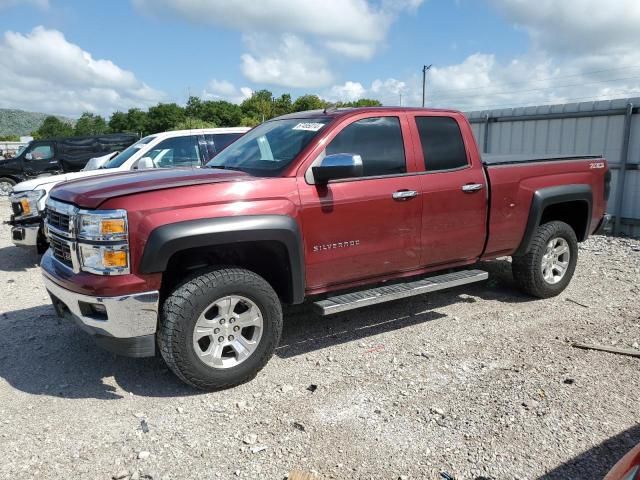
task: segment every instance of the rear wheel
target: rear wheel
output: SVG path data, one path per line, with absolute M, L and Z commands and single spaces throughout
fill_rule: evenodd
M 272 355 L 279 342 L 282 329 L 282 311 L 278 296 L 269 284 L 261 277 L 251 271 L 235 268 L 217 268 L 194 276 L 178 287 L 165 301 L 158 336 L 160 351 L 166 363 L 177 376 L 194 387 L 206 390 L 215 390 L 233 386 L 251 379 L 262 369 Z
M 4 197 L 10 195 L 12 191 L 13 187 L 16 183 L 13 179 L 5 177 L 0 177 L 0 197 Z
M 547 298 L 558 295 L 566 288 L 574 273 L 577 261 L 578 251 L 577 239 L 574 231 L 568 224 L 558 221 L 554 221 L 539 226 L 532 240 L 529 250 L 525 255 L 513 258 L 512 268 L 514 279 L 519 288 L 530 295 L 542 298 Z

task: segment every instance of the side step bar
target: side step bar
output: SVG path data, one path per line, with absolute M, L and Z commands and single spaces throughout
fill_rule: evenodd
M 480 270 L 466 270 L 435 276 L 410 282 L 378 287 L 367 290 L 354 292 L 331 297 L 314 303 L 314 310 L 322 315 L 328 315 L 358 308 L 413 296 L 486 280 L 488 276 L 487 272 Z

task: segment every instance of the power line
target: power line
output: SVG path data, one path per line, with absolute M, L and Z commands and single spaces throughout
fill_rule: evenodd
M 613 82 L 627 80 L 640 80 L 640 76 L 636 76 L 634 77 L 628 77 L 613 79 L 608 79 L 589 82 L 584 82 L 565 85 L 560 85 L 530 89 L 506 91 L 488 92 L 482 92 L 488 95 L 495 96 L 538 91 L 552 90 L 571 87 Z M 438 101 L 445 100 L 449 100 L 453 99 L 455 100 L 473 97 L 477 95 L 464 95 L 466 96 L 446 97 L 437 97 Z
M 612 96 L 626 96 L 634 94 L 640 94 L 640 90 L 635 90 L 631 91 L 627 90 L 623 90 L 618 92 L 613 92 L 597 96 L 590 96 L 567 98 L 555 103 L 565 103 L 578 100 L 594 100 L 600 99 L 605 100 L 609 100 L 613 99 Z M 474 111 L 495 109 L 498 108 L 514 108 L 538 106 L 545 105 L 538 102 L 534 103 L 529 102 L 529 104 L 522 104 L 511 102 L 513 103 L 476 106 L 470 106 Z M 548 101 L 546 105 L 549 105 Z
M 612 71 L 625 70 L 631 70 L 640 69 L 639 65 L 634 67 L 623 67 L 583 72 L 575 74 L 563 75 L 538 79 L 533 79 L 529 81 L 515 82 L 510 85 L 528 85 L 532 83 L 537 83 L 552 80 L 564 78 L 577 77 Z M 487 87 L 469 87 L 467 88 L 439 90 L 434 90 L 432 94 L 467 91 L 482 90 Z

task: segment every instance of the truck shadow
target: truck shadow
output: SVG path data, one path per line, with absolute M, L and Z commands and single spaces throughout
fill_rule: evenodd
M 592 480 L 601 480 L 614 465 L 619 460 L 630 450 L 640 442 L 640 425 L 636 425 L 628 429 L 569 460 L 551 471 L 539 477 L 538 480 L 562 480 L 569 479 Z
M 74 325 L 56 317 L 52 306 L 48 304 L 0 314 L 0 376 L 13 387 L 27 393 L 64 398 L 92 398 L 110 400 L 120 399 L 129 394 L 148 397 L 166 397 L 192 395 L 202 393 L 183 384 L 166 367 L 160 358 L 138 359 L 119 357 L 97 347 L 91 338 Z M 304 305 L 301 312 L 286 315 L 282 341 L 275 353 L 285 360 L 312 351 L 362 339 L 387 332 L 440 319 L 446 319 L 446 315 L 433 310 L 458 302 L 474 303 L 481 299 L 515 302 L 529 301 L 529 298 L 517 293 L 509 283 L 509 274 L 503 280 L 497 274 L 494 286 L 483 284 L 457 288 L 452 290 L 398 301 L 326 317 L 322 317 L 311 312 L 308 305 Z M 491 265 L 491 269 L 501 270 L 501 265 Z
M 38 266 L 40 262 L 40 255 L 37 254 L 35 247 L 33 249 L 14 246 L 0 248 L 0 270 L 8 272 L 23 272 Z
M 511 264 L 505 260 L 478 264 L 477 268 L 489 271 L 490 278 L 487 282 L 459 287 L 452 289 L 395 301 L 324 317 L 314 312 L 311 302 L 285 310 L 285 320 L 282 340 L 275 354 L 282 358 L 288 358 L 345 343 L 358 341 L 368 337 L 448 317 L 434 310 L 456 303 L 476 303 L 478 299 L 512 303 L 528 302 L 534 300 L 515 289 L 511 272 Z

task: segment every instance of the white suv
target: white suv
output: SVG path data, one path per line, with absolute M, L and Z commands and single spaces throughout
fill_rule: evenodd
M 130 146 L 95 170 L 90 170 L 36 178 L 15 185 L 10 199 L 13 211 L 10 222 L 12 226 L 12 240 L 15 245 L 31 247 L 36 246 L 40 254 L 48 247 L 42 226 L 42 219 L 48 194 L 54 186 L 65 181 L 122 171 L 152 168 L 199 167 L 203 165 L 224 148 L 249 130 L 245 127 L 198 129 L 165 132 L 147 136 Z

